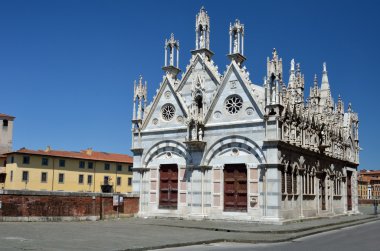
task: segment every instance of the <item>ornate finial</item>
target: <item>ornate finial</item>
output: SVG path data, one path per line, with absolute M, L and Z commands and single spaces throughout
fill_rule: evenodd
M 297 63 L 296 66 L 298 74 L 301 70 L 300 67 L 300 63 Z
M 317 86 L 318 84 L 317 74 L 315 74 L 314 77 L 314 86 Z
M 348 111 L 347 109 L 348 112 L 352 112 L 352 106 L 350 101 L 348 105 Z
M 232 26 L 231 24 L 230 27 L 229 31 L 230 39 L 230 44 L 229 57 L 234 60 L 239 64 L 243 62 L 245 59 L 243 55 L 244 55 L 244 24 L 241 24 L 239 20 L 237 18 Z M 236 54 L 241 54 L 239 55 L 234 55 Z
M 291 71 L 294 71 L 295 69 L 295 62 L 294 57 L 291 61 Z
M 274 77 L 281 81 L 282 81 L 282 59 L 279 59 L 278 56 L 276 49 L 274 48 L 272 52 L 272 58 L 271 60 L 267 59 L 267 76 L 270 77 Z
M 176 41 L 173 33 L 171 33 L 170 38 L 168 41 L 166 38 L 165 43 L 165 48 L 164 46 L 165 52 L 165 60 L 164 71 L 167 72 L 169 66 L 170 67 L 178 68 L 179 66 L 179 42 L 177 39 Z M 177 73 L 173 75 L 175 75 L 179 72 L 178 70 L 176 71 Z
M 147 97 L 147 83 L 145 80 L 145 85 L 143 85 L 142 74 L 141 76 L 140 74 L 139 79 L 137 86 L 136 85 L 136 80 L 134 83 L 134 100 L 133 115 L 133 119 L 136 119 L 141 120 L 143 116 L 143 113 L 145 108 Z M 137 102 L 138 107 L 136 115 L 136 103 Z
M 323 72 L 327 72 L 326 62 L 324 62 L 323 65 Z
M 199 12 L 196 16 L 196 49 L 202 49 L 204 48 L 209 49 L 210 35 L 210 20 L 208 15 L 207 12 L 203 6 L 202 7 Z
M 273 48 L 272 54 L 272 58 L 275 59 L 277 59 L 277 52 L 275 48 Z

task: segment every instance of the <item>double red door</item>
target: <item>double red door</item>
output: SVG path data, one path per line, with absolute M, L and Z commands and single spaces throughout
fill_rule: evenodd
M 245 164 L 227 164 L 224 168 L 224 211 L 230 211 L 247 212 L 247 170 Z
M 176 164 L 166 164 L 160 166 L 160 170 L 159 173 L 160 175 L 159 208 L 170 209 L 177 209 L 178 193 L 178 169 Z

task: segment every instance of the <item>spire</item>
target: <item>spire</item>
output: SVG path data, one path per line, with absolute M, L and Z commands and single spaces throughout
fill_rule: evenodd
M 351 102 L 349 102 L 347 111 L 348 113 L 352 113 L 353 112 L 352 107 L 352 106 Z
M 133 120 L 142 120 L 143 118 L 143 113 L 146 105 L 147 97 L 147 83 L 145 80 L 145 86 L 143 83 L 142 76 L 140 75 L 138 84 L 137 85 L 135 80 L 134 83 L 134 99 L 133 116 Z M 138 106 L 137 111 L 137 115 L 136 112 L 136 101 Z
M 315 74 L 314 77 L 314 88 L 318 88 L 318 83 L 317 80 L 318 82 L 317 78 L 317 74 Z
M 320 91 L 318 85 L 318 81 L 317 74 L 315 74 L 314 79 L 314 83 L 313 87 L 310 87 L 310 92 L 309 101 L 310 101 L 309 105 L 312 110 L 312 112 L 318 112 L 318 107 L 320 100 Z
M 297 68 L 296 71 L 296 87 L 298 88 L 302 88 L 303 91 L 304 87 L 304 76 L 301 72 L 300 63 L 297 63 L 296 68 Z
M 324 101 L 326 102 L 324 103 L 320 102 L 326 107 L 324 107 L 327 112 L 331 113 L 333 110 L 334 106 L 334 102 L 331 95 L 330 89 L 328 89 L 327 92 L 327 97 Z
M 290 74 L 289 79 L 288 88 L 291 89 L 295 88 L 294 83 L 295 85 L 295 61 L 293 58 L 291 61 Z
M 272 59 L 270 60 L 268 56 L 267 61 L 267 77 L 269 77 L 272 75 L 273 75 L 277 78 L 282 79 L 282 61 L 281 57 L 279 60 L 278 55 L 276 49 L 274 48 L 272 52 Z
M 196 16 L 196 25 L 195 23 L 196 39 L 195 50 L 191 52 L 194 54 L 199 53 L 203 55 L 208 56 L 206 57 L 211 58 L 213 54 L 210 50 L 210 19 L 203 5 L 199 12 Z
M 209 34 L 210 36 L 210 20 L 208 15 L 207 12 L 203 6 L 202 7 L 199 12 L 196 16 L 196 49 L 202 49 L 204 48 L 209 49 L 209 45 L 210 39 Z
M 239 20 L 237 18 L 233 26 L 230 22 L 229 36 L 230 34 L 230 42 L 229 53 L 228 57 L 232 60 L 234 60 L 239 64 L 241 64 L 246 58 L 242 55 L 244 55 L 244 24 L 241 24 Z
M 337 111 L 339 114 L 344 114 L 344 105 L 341 97 L 339 94 L 338 98 Z
M 323 65 L 322 80 L 321 89 L 320 94 L 321 92 L 321 105 L 325 105 L 327 102 L 330 108 L 331 105 L 332 107 L 334 106 L 334 102 L 332 98 L 331 93 L 330 87 L 328 79 L 326 63 L 324 61 Z
M 280 87 L 282 88 L 283 81 L 282 80 L 282 59 L 279 59 L 277 53 L 276 49 L 274 47 L 272 54 L 272 59 L 267 58 L 267 82 L 266 80 L 268 90 L 267 95 L 268 95 L 267 100 L 269 103 L 271 105 L 280 103 L 280 98 L 279 100 L 280 94 Z
M 170 39 L 165 39 L 165 48 L 164 46 L 165 52 L 165 64 L 163 68 L 162 68 L 165 72 L 165 73 L 171 77 L 171 78 L 176 79 L 177 74 L 180 72 L 179 65 L 179 48 L 180 48 L 178 40 L 175 40 L 174 35 L 172 32 L 171 35 Z M 168 63 L 168 59 L 169 57 L 169 61 Z
M 326 62 L 324 62 L 323 65 L 322 80 L 321 90 L 325 90 L 330 89 L 328 78 L 327 71 Z

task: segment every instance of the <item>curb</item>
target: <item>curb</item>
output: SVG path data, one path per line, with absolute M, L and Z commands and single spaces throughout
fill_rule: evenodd
M 177 225 L 161 224 L 148 224 L 146 225 L 163 226 L 168 227 L 185 228 L 202 230 L 215 231 L 225 232 L 240 233 L 251 233 L 264 234 L 262 233 L 280 234 L 295 233 L 317 229 L 323 227 L 335 226 L 340 225 L 367 220 L 374 220 L 379 218 L 375 216 L 371 216 L 363 219 L 347 220 L 342 222 L 332 223 L 326 224 L 322 226 L 321 225 L 317 226 L 306 227 L 297 229 L 287 230 L 240 230 L 224 228 L 203 227 L 191 226 L 181 226 Z

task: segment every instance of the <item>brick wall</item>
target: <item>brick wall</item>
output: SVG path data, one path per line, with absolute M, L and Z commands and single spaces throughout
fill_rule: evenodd
M 0 200 L 1 204 L 0 211 L 0 221 L 49 221 L 72 220 L 95 220 L 113 217 L 117 217 L 118 207 L 113 206 L 113 199 L 112 194 L 92 193 L 79 193 L 57 192 L 32 191 L 0 190 Z M 119 208 L 119 217 L 132 216 L 138 212 L 139 200 L 138 195 L 122 194 L 124 203 Z
M 358 200 L 359 204 L 364 205 L 373 205 L 374 201 L 373 199 L 360 199 Z M 377 200 L 379 204 L 380 204 L 380 200 Z

